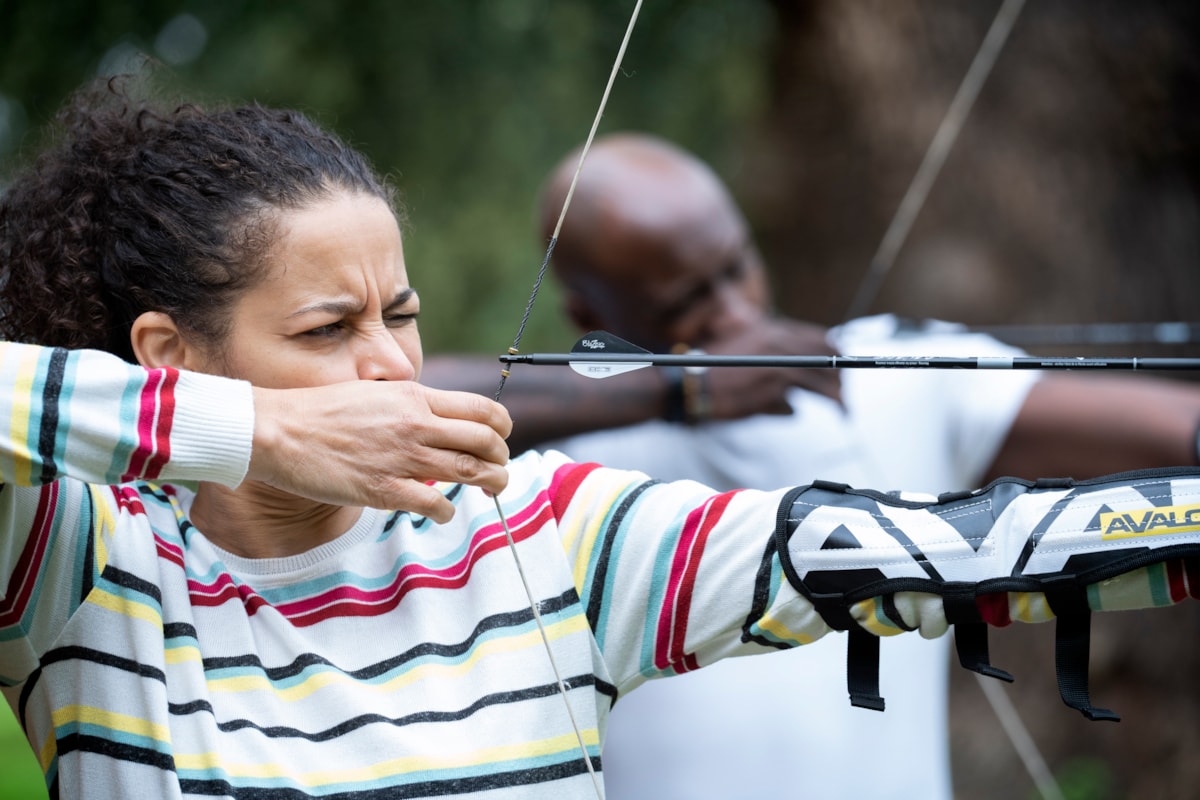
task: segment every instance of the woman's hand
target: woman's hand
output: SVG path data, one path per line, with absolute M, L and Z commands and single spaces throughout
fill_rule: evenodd
M 453 517 L 453 505 L 426 481 L 446 481 L 470 484 L 497 494 L 506 487 L 509 450 L 505 441 L 513 422 L 504 407 L 479 394 L 436 390 L 413 382 L 362 381 L 310 388 L 279 390 L 255 388 L 255 433 L 248 477 L 296 494 L 328 503 L 406 510 L 444 523 Z

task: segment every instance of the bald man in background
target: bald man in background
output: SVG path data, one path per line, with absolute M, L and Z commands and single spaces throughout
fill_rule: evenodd
M 645 471 L 667 480 L 691 478 L 718 488 L 769 488 L 821 479 L 860 485 L 933 492 L 972 487 L 1002 475 L 1087 477 L 1130 469 L 1195 463 L 1200 390 L 1174 381 L 1023 372 L 882 370 L 716 369 L 701 374 L 649 369 L 594 382 L 565 370 L 524 368 L 509 382 L 504 399 L 515 421 L 511 448 L 559 448 L 574 458 Z M 602 763 L 609 793 L 620 800 L 797 797 L 945 799 L 952 797 L 947 732 L 948 637 L 931 641 L 908 636 L 882 642 L 881 685 L 887 712 L 851 708 L 847 698 L 845 637 L 830 638 L 767 658 L 735 659 L 640 688 L 625 685 L 611 716 Z M 604 329 L 657 353 L 683 348 L 719 353 L 891 355 L 1019 355 L 1019 351 L 950 323 L 930 322 L 914 327 L 886 315 L 856 320 L 831 331 L 774 314 L 766 273 L 744 218 L 721 181 L 698 159 L 661 139 L 621 133 L 597 140 L 585 165 L 552 262 L 564 290 L 564 310 L 581 331 Z M 497 368 L 492 359 L 442 357 L 428 360 L 422 380 L 434 386 L 490 393 Z M 569 155 L 551 175 L 541 201 L 542 233 L 549 236 L 578 158 Z M 646 665 L 643 679 L 671 674 Z

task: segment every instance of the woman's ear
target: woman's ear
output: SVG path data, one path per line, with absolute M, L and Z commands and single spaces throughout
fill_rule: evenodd
M 182 369 L 193 369 L 195 364 L 189 363 L 198 357 L 192 346 L 187 343 L 176 324 L 168 314 L 152 311 L 143 313 L 134 320 L 130 333 L 132 349 L 139 364 L 148 368 L 171 367 Z

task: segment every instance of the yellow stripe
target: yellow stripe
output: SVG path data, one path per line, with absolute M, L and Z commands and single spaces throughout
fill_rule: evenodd
M 209 679 L 207 683 L 210 691 L 231 693 L 261 691 L 270 692 L 283 701 L 293 702 L 303 699 L 328 686 L 352 685 L 361 690 L 369 690 L 385 694 L 425 680 L 438 679 L 454 679 L 473 670 L 479 661 L 486 657 L 533 648 L 542 648 L 540 633 L 535 629 L 523 634 L 486 641 L 475 649 L 467 660 L 454 664 L 435 663 L 423 664 L 405 672 L 386 682 L 378 684 L 361 683 L 342 673 L 334 671 L 320 671 L 294 686 L 278 689 L 263 675 L 241 675 L 233 677 Z M 569 619 L 547 626 L 547 636 L 553 641 L 588 629 L 586 619 L 581 615 L 574 615 Z
M 492 747 L 445 756 L 407 756 L 356 768 L 297 773 L 294 766 L 277 763 L 233 763 L 212 752 L 193 754 L 174 754 L 176 768 L 182 770 L 203 770 L 219 766 L 232 777 L 252 779 L 277 778 L 291 778 L 307 788 L 349 782 L 362 782 L 407 773 L 431 770 L 452 769 L 576 751 L 579 743 L 572 733 L 537 741 Z M 595 727 L 581 732 L 587 746 L 598 746 L 599 738 Z
M 856 603 L 853 608 L 853 616 L 867 631 L 878 636 L 891 636 L 904 632 L 891 623 L 881 612 L 876 597 Z
M 9 430 L 14 462 L 14 474 L 11 482 L 15 485 L 27 486 L 32 485 L 32 458 L 30 449 L 28 432 L 32 410 L 32 395 L 34 379 L 37 373 L 38 348 L 19 348 L 17 371 L 12 392 L 12 412 Z
M 1029 623 L 1037 623 L 1051 621 L 1054 616 L 1042 592 L 1017 592 L 1010 595 L 1010 617 L 1016 620 Z
M 88 597 L 88 603 L 123 615 L 130 618 L 137 619 L 149 622 L 161 630 L 163 624 L 161 611 L 158 607 L 119 596 L 102 589 L 95 589 Z
M 56 743 L 56 739 L 53 728 L 46 737 L 42 746 L 37 753 L 37 759 L 44 775 L 48 772 L 57 753 Z
M 93 523 L 93 540 L 96 556 L 96 571 L 100 572 L 106 567 L 108 559 L 108 543 L 116 529 L 116 521 L 113 511 L 111 488 L 88 484 L 88 489 L 91 493 L 95 515 Z
M 800 645 L 806 645 L 816 640 L 812 637 L 803 633 L 791 630 L 781 621 L 770 615 L 766 615 L 759 620 L 758 627 L 781 640 L 794 642 Z
M 107 729 L 144 737 L 160 742 L 169 743 L 171 739 L 168 726 L 152 723 L 144 719 L 90 706 L 70 705 L 53 710 L 51 714 L 52 723 L 55 728 L 60 728 L 72 723 L 91 724 Z
M 585 585 L 592 552 L 595 547 L 607 514 L 594 514 L 587 517 L 591 520 L 587 526 L 573 525 L 567 530 L 560 528 L 560 534 L 564 551 L 569 554 L 576 549 L 575 540 L 579 537 L 578 555 L 574 560 L 572 579 L 577 587 Z M 607 509 L 613 508 L 615 500 L 626 487 L 623 485 L 618 487 L 590 486 L 589 491 L 581 496 L 581 508 L 597 507 Z M 596 499 L 601 495 L 601 491 L 605 491 L 602 499 Z M 594 482 L 584 481 L 586 485 Z
M 164 653 L 164 663 L 173 665 L 191 662 L 199 664 L 202 660 L 200 654 L 199 648 L 194 645 L 189 644 L 165 648 Z

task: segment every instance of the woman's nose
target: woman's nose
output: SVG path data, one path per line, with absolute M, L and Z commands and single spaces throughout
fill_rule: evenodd
M 416 378 L 416 371 L 412 360 L 390 329 L 383 328 L 373 332 L 361 340 L 357 355 L 358 365 L 358 377 L 362 380 L 387 380 L 391 381 L 412 380 Z

